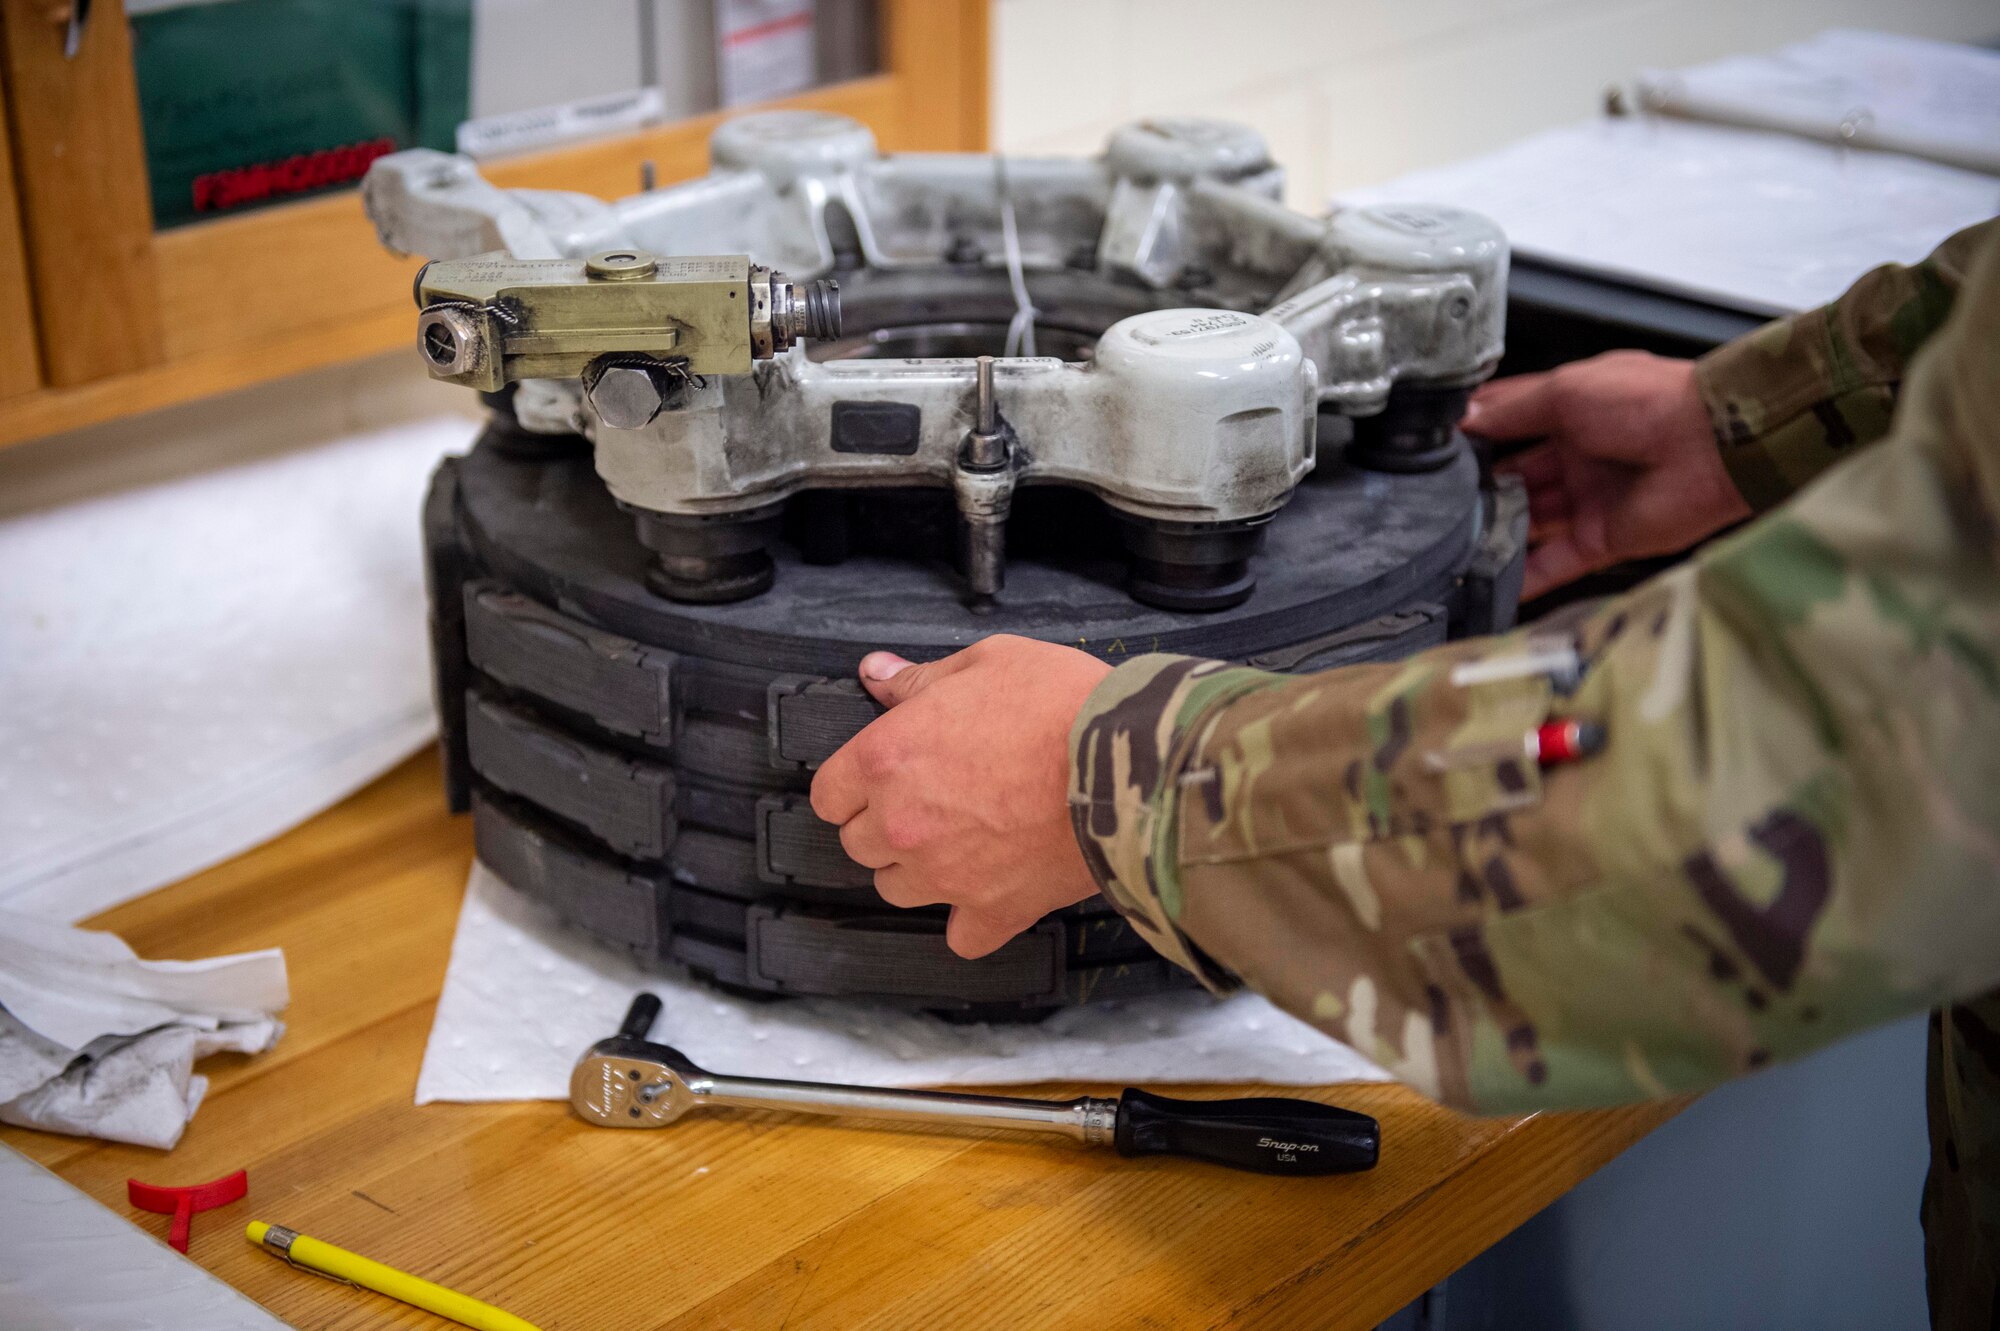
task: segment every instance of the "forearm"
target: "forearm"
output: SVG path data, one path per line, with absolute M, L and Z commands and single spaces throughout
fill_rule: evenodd
M 1428 1091 L 1483 1111 L 1596 1104 L 1692 1090 L 1818 1046 L 1846 1032 L 2000 982 L 2000 587 L 1992 535 L 2000 509 L 2000 390 L 1990 369 L 2000 338 L 2000 260 L 1911 387 L 1918 399 L 1883 445 L 1686 566 L 1602 607 L 1575 631 L 1584 675 L 1567 697 L 1535 673 L 1485 685 L 1453 682 L 1455 665 L 1525 652 L 1529 632 L 1448 646 L 1404 662 L 1299 678 L 1151 657 L 1120 669 L 1094 694 L 1073 735 L 1076 826 L 1107 892 L 1175 957 L 1217 985 L 1242 980 Z M 1546 771 L 1501 750 L 1552 712 L 1603 721 L 1611 738 L 1598 757 Z
M 1920 263 L 1883 265 L 1867 273 L 1833 303 L 1769 325 L 1710 352 L 1698 361 L 1695 375 L 1726 466 L 1745 500 L 1758 512 L 1775 506 L 1836 462 L 1879 440 L 1888 429 L 1901 383 L 1916 352 L 1948 318 L 1973 254 L 2000 229 L 1998 218 L 1957 232 Z

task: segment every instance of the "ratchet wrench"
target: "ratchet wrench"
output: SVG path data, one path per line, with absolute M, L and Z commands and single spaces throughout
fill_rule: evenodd
M 1379 1154 L 1380 1125 L 1370 1116 L 1310 1101 L 1277 1097 L 1218 1100 L 1179 1100 L 1128 1087 L 1116 1100 L 1085 1096 L 1065 1102 L 725 1076 L 705 1071 L 675 1049 L 646 1038 L 662 1007 L 659 998 L 643 992 L 633 1002 L 617 1035 L 594 1044 L 574 1066 L 570 1089 L 571 1107 L 585 1121 L 606 1127 L 655 1128 L 667 1126 L 694 1109 L 713 1107 L 834 1115 L 1058 1134 L 1088 1145 L 1112 1145 L 1122 1156 L 1175 1155 L 1266 1174 L 1308 1176 L 1371 1169 Z

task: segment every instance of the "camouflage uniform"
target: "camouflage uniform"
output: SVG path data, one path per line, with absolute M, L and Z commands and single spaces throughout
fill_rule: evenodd
M 1992 1326 L 2000 1235 L 2000 1002 L 1972 999 L 2000 983 L 2000 220 L 1959 235 L 1922 265 L 1877 269 L 1834 305 L 1763 329 L 1704 358 L 1697 372 L 1730 471 L 1753 507 L 1778 508 L 1627 595 L 1504 636 L 1448 644 L 1405 661 L 1295 677 L 1157 654 L 1123 664 L 1092 695 L 1072 734 L 1072 812 L 1081 843 L 1105 891 L 1160 950 L 1217 989 L 1247 983 L 1428 1093 L 1482 1113 L 1601 1105 L 1698 1090 L 1898 1016 L 1946 1002 L 1933 1054 L 1934 1166 L 1925 1204 L 1937 1325 Z M 1595 758 L 1545 769 L 1524 755 L 1522 738 L 1551 716 L 1602 721 L 1609 741 Z M 1583 668 L 1571 677 L 1497 664 L 1572 645 Z

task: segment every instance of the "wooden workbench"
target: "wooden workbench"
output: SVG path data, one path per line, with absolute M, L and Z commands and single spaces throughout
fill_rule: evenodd
M 716 1113 L 645 1135 L 588 1128 L 558 1104 L 413 1106 L 412 1094 L 471 857 L 469 823 L 445 814 L 434 762 L 419 758 L 271 845 L 95 918 L 149 957 L 196 957 L 281 945 L 293 983 L 288 1033 L 270 1054 L 208 1060 L 212 1090 L 181 1144 L 169 1154 L 8 1128 L 0 1137 L 124 1214 L 124 1179 L 184 1185 L 248 1167 L 249 1200 L 196 1219 L 192 1257 L 301 1328 L 446 1327 L 430 1315 L 292 1269 L 242 1239 L 248 1218 L 279 1222 L 496 1302 L 549 1331 L 757 1328 L 1140 1326 L 1370 1328 L 1560 1195 L 1668 1116 L 1662 1107 L 1505 1120 L 1463 1119 L 1398 1086 L 1359 1085 L 1306 1093 L 1377 1115 L 1385 1131 L 1381 1165 L 1367 1175 L 1286 1181 L 995 1136 L 960 1137 Z M 1065 1096 L 1115 1087 L 1046 1086 L 1035 1092 Z

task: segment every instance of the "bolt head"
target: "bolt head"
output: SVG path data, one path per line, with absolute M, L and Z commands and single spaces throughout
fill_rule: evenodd
M 648 252 L 637 249 L 603 251 L 592 255 L 586 260 L 586 275 L 593 280 L 640 280 L 654 275 L 658 268 L 657 260 Z
M 661 410 L 663 403 L 662 391 L 653 374 L 645 368 L 631 365 L 616 365 L 605 368 L 597 377 L 589 389 L 589 399 L 603 425 L 618 429 L 638 429 L 649 423 Z
M 427 366 L 434 375 L 444 377 L 466 373 L 475 368 L 479 344 L 479 329 L 470 315 L 460 309 L 446 308 L 427 310 L 420 315 L 418 325 L 418 348 Z

